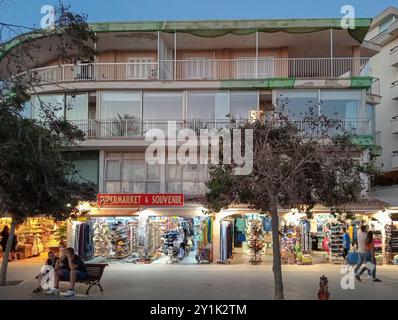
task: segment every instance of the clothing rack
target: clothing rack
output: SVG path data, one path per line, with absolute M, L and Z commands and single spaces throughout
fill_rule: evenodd
M 220 260 L 217 261 L 217 263 L 224 264 L 228 264 L 230 263 L 229 258 L 230 260 L 233 256 L 233 252 L 234 226 L 234 220 L 232 219 L 225 219 L 221 221 L 220 228 Z

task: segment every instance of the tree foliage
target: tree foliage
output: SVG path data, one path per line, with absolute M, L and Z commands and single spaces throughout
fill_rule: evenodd
M 361 158 L 363 150 L 352 143 L 352 136 L 346 129 L 342 121 L 317 115 L 310 110 L 300 121 L 293 121 L 286 111 L 286 101 L 280 100 L 270 110 L 262 121 L 247 122 L 241 129 L 253 130 L 253 171 L 247 175 L 234 175 L 234 164 L 225 165 L 221 163 L 210 168 L 210 179 L 207 185 L 209 190 L 206 196 L 207 206 L 214 211 L 218 211 L 233 204 L 242 203 L 263 213 L 270 212 L 272 216 L 275 284 L 275 298 L 283 299 L 283 287 L 280 262 L 278 212 L 278 208 L 298 208 L 304 211 L 308 211 L 316 205 L 321 205 L 337 208 L 359 200 L 361 196 L 361 191 L 366 187 L 361 175 L 370 173 L 375 167 L 367 163 L 363 163 Z
M 57 110 L 40 100 L 39 107 L 42 116 L 40 120 L 24 118 L 21 114 L 25 105 L 43 84 L 42 80 L 39 75 L 30 71 L 35 65 L 35 60 L 40 50 L 56 51 L 63 61 L 75 62 L 81 59 L 91 59 L 94 53 L 92 42 L 96 40 L 95 34 L 91 31 L 86 21 L 86 16 L 73 14 L 69 9 L 60 3 L 56 10 L 56 21 L 55 28 L 47 31 L 40 30 L 36 32 L 51 40 L 49 48 L 43 48 L 41 44 L 33 39 L 25 41 L 22 45 L 9 52 L 5 51 L 3 46 L 0 47 L 0 52 L 6 62 L 8 76 L 4 78 L 0 84 L 0 163 L 0 214 L 12 217 L 12 226 L 5 256 L 9 252 L 16 224 L 31 216 L 46 215 L 59 219 L 64 219 L 76 211 L 75 207 L 80 200 L 93 200 L 96 192 L 96 186 L 89 182 L 81 179 L 75 179 L 77 172 L 73 164 L 73 151 L 70 147 L 85 138 L 83 132 L 68 122 L 62 117 L 57 117 Z M 6 279 L 7 259 L 3 259 L 2 272 L 0 281 L 3 285 Z

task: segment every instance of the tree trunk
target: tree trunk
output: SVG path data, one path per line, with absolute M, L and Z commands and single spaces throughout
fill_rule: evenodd
M 284 292 L 283 294 L 284 289 L 282 277 L 281 262 L 280 246 L 279 227 L 279 219 L 277 209 L 277 204 L 271 205 L 272 229 L 272 234 L 273 244 L 272 242 L 273 250 L 273 272 L 274 276 L 275 298 L 277 300 L 284 300 Z
M 8 263 L 8 260 L 12 245 L 14 237 L 16 227 L 16 223 L 15 219 L 12 219 L 10 231 L 9 236 L 6 247 L 6 251 L 4 252 L 3 253 L 3 258 L 1 271 L 0 278 L 0 285 L 2 286 L 6 285 L 6 279 Z

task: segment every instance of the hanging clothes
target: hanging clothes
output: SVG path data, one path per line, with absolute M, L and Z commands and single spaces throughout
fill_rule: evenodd
M 239 240 L 241 239 L 239 235 L 243 232 L 238 231 L 238 229 L 235 223 L 234 232 L 234 246 L 238 248 L 242 247 L 242 242 Z
M 240 232 L 245 232 L 246 226 L 246 219 L 242 218 L 236 218 L 235 221 L 236 230 Z
M 269 217 L 268 215 L 262 218 L 263 231 L 267 232 L 271 232 L 272 230 L 271 217 Z
M 66 228 L 67 226 L 67 238 L 66 243 L 67 247 L 73 247 L 74 245 L 74 237 L 73 224 L 71 220 L 68 220 L 67 223 Z
M 304 253 L 308 253 L 311 251 L 312 247 L 312 241 L 310 235 L 311 225 L 309 221 L 307 220 L 301 220 L 299 224 L 300 225 L 301 239 L 301 251 Z
M 223 262 L 227 262 L 228 259 L 232 256 L 233 250 L 233 229 L 232 222 L 230 221 L 221 221 L 220 230 L 220 261 Z
M 210 217 L 208 218 L 207 219 L 207 242 L 210 243 L 212 242 L 212 218 Z
M 86 259 L 93 256 L 94 252 L 93 238 L 94 236 L 94 230 L 92 222 L 88 221 L 88 222 L 73 221 L 71 227 L 67 229 L 68 233 L 67 242 L 69 246 L 74 248 L 76 254 L 80 256 L 81 258 Z M 70 237 L 69 232 L 71 235 Z

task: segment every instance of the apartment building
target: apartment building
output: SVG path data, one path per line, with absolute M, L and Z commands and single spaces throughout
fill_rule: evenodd
M 374 18 L 366 39 L 371 42 L 381 47 L 380 52 L 370 59 L 370 63 L 373 76 L 380 79 L 380 88 L 381 102 L 376 109 L 376 125 L 378 140 L 382 149 L 382 153 L 380 157 L 380 162 L 383 166 L 383 171 L 387 172 L 398 169 L 398 9 L 394 7 L 389 7 Z
M 112 217 L 133 217 L 143 214 L 149 217 L 202 217 L 206 211 L 196 199 L 206 193 L 207 165 L 184 165 L 178 164 L 150 165 L 145 162 L 144 153 L 149 143 L 142 137 L 149 129 L 167 130 L 168 121 L 175 121 L 177 128 L 206 129 L 230 128 L 232 116 L 235 125 L 263 112 L 281 98 L 288 98 L 288 108 L 292 118 L 304 127 L 303 114 L 311 104 L 315 104 L 317 112 L 341 121 L 342 128 L 356 135 L 356 142 L 364 148 L 366 154 L 376 156 L 380 153 L 375 141 L 375 107 L 380 101 L 380 93 L 368 62 L 379 50 L 379 46 L 363 40 L 371 24 L 371 19 L 356 19 L 356 29 L 346 30 L 341 28 L 339 19 L 212 21 L 162 21 L 91 24 L 98 37 L 96 61 L 69 65 L 60 60 L 56 52 L 43 52 L 31 68 L 43 81 L 38 91 L 42 101 L 50 105 L 70 105 L 74 108 L 61 108 L 59 115 L 74 123 L 85 132 L 87 139 L 75 147 L 80 151 L 81 158 L 76 164 L 83 177 L 96 183 L 100 194 L 118 195 L 123 194 L 184 194 L 185 203 L 177 206 L 127 206 L 103 205 L 92 209 L 93 216 Z M 225 251 L 218 252 L 218 247 L 225 245 L 225 231 L 215 223 L 212 260 L 222 259 Z M 238 207 L 214 217 L 218 223 L 232 214 L 257 214 L 246 207 Z M 40 117 L 38 97 L 33 97 L 31 107 L 26 113 L 33 118 Z M 360 214 L 376 213 L 381 207 L 369 205 L 355 208 Z M 45 49 L 50 39 L 38 39 Z M 390 55 L 392 60 L 398 57 L 398 50 Z M 388 88 L 392 102 L 394 89 Z M 320 212 L 328 212 L 328 208 L 319 208 Z M 385 152 L 382 160 L 388 162 Z

